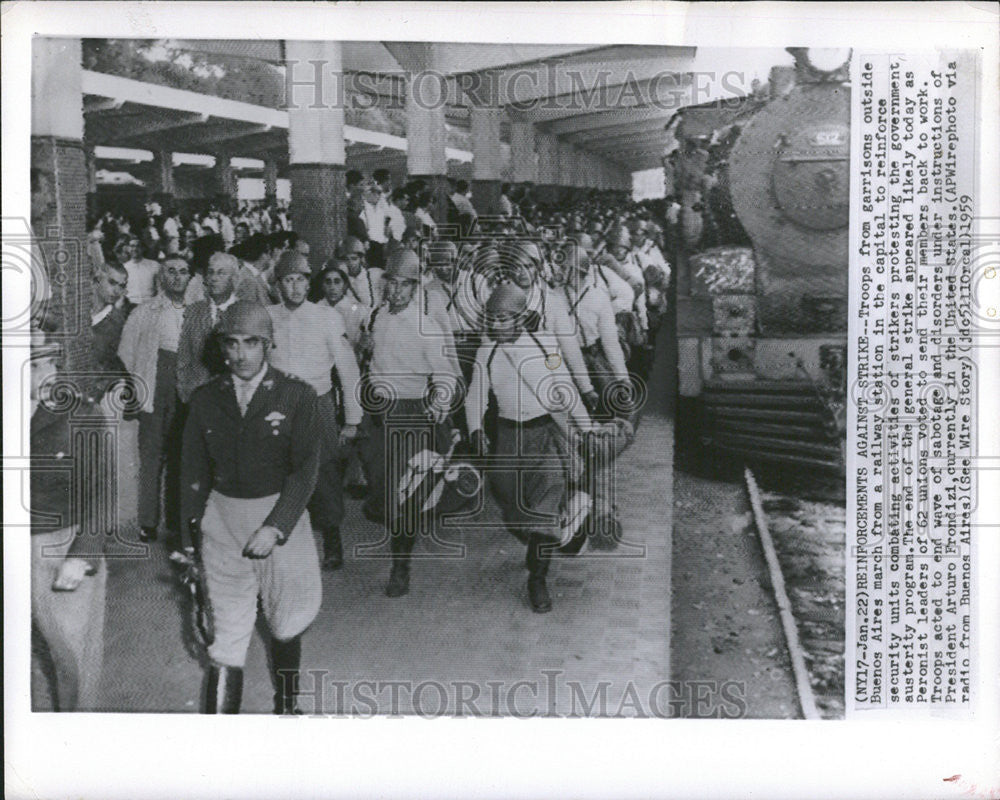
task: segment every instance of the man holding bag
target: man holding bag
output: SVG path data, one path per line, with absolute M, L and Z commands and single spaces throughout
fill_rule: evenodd
M 486 304 L 489 341 L 478 350 L 466 402 L 467 425 L 476 450 L 485 456 L 491 447 L 483 430 L 483 420 L 491 392 L 495 398 L 499 416 L 493 457 L 504 463 L 491 470 L 490 482 L 509 530 L 518 538 L 527 542 L 528 594 L 532 611 L 544 614 L 553 608 L 546 581 L 553 551 L 578 539 L 574 536 L 589 511 L 590 498 L 581 492 L 568 501 L 567 460 L 570 456 L 570 473 L 580 471 L 575 459 L 576 431 L 590 431 L 592 424 L 560 352 L 555 336 L 545 331 L 526 331 L 528 297 L 524 290 L 512 282 L 497 285 Z

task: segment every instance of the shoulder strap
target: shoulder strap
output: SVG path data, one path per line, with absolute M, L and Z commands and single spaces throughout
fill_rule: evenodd
M 491 368 L 499 346 L 500 342 L 495 342 L 493 347 L 487 359 L 486 368 L 490 389 L 492 391 L 493 382 Z
M 570 311 L 579 322 L 578 316 L 576 310 L 578 305 L 582 300 L 589 290 L 590 286 L 588 285 L 580 294 L 570 305 Z M 567 301 L 569 301 L 569 296 L 567 291 Z
M 600 276 L 609 292 L 610 294 L 610 286 L 602 265 L 596 265 L 596 271 Z
M 370 334 L 374 329 L 374 324 L 376 320 L 378 313 L 382 306 L 378 305 L 373 309 L 369 318 L 367 329 Z
M 532 340 L 542 353 L 543 357 L 547 358 L 549 354 L 546 351 L 536 336 L 534 332 L 528 330 L 528 334 Z

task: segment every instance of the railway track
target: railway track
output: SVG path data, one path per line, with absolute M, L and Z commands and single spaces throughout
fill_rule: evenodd
M 842 718 L 844 711 L 844 691 L 845 511 L 835 494 L 806 492 L 799 487 L 788 494 L 786 482 L 775 482 L 764 472 L 763 489 L 757 474 L 745 467 L 744 481 L 755 527 L 762 546 L 770 575 L 770 584 L 780 616 L 792 666 L 802 715 L 808 719 Z M 769 484 L 782 487 L 783 491 L 768 491 Z

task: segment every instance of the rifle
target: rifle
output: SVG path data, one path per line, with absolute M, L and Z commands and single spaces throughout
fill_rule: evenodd
M 204 568 L 200 553 L 201 532 L 199 519 L 190 519 L 189 524 L 193 546 L 185 547 L 183 551 L 176 551 L 170 555 L 172 563 L 181 570 L 179 578 L 182 585 L 188 588 L 191 596 L 190 621 L 193 634 L 198 643 L 206 649 L 213 644 L 215 637 L 213 609 L 208 591 Z

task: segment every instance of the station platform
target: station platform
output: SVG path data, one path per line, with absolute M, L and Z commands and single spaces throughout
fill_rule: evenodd
M 464 546 L 464 555 L 444 554 L 442 546 L 418 542 L 409 595 L 392 600 L 382 593 L 390 565 L 381 527 L 364 519 L 358 501 L 349 501 L 344 527 L 346 564 L 337 572 L 324 572 L 322 610 L 304 638 L 303 671 L 303 710 L 327 714 L 379 714 L 556 715 L 614 714 L 631 691 L 643 699 L 669 676 L 669 608 L 672 423 L 668 417 L 648 413 L 639 426 L 640 435 L 619 462 L 618 505 L 626 536 L 616 552 L 587 551 L 574 558 L 557 558 L 549 575 L 554 611 L 535 615 L 526 601 L 524 546 L 501 529 L 443 531 L 441 538 Z M 110 562 L 102 705 L 107 711 L 192 712 L 199 708 L 202 670 L 195 652 L 185 644 L 183 599 L 162 545 L 153 544 L 147 558 Z M 244 712 L 270 712 L 272 692 L 263 640 L 255 635 L 248 658 L 244 694 Z M 490 498 L 482 516 L 485 522 L 499 522 L 499 513 Z
M 625 536 L 614 552 L 586 550 L 577 557 L 555 559 L 548 582 L 554 607 L 550 614 L 533 614 L 527 602 L 524 546 L 500 527 L 499 511 L 489 497 L 482 512 L 483 529 L 444 530 L 438 538 L 465 548 L 459 556 L 435 543 L 417 543 L 409 595 L 392 600 L 383 594 L 390 564 L 383 529 L 363 518 L 360 501 L 350 500 L 342 529 L 346 556 L 342 569 L 324 573 L 322 609 L 303 639 L 303 711 L 321 714 L 515 716 L 636 716 L 662 713 L 668 701 L 665 683 L 670 677 L 670 606 L 673 434 L 669 405 L 669 358 L 657 358 L 636 440 L 618 461 L 616 498 Z M 106 711 L 195 712 L 200 708 L 203 674 L 198 652 L 185 636 L 186 601 L 161 544 L 152 544 L 145 558 L 110 561 L 101 706 Z M 272 693 L 264 640 L 257 634 L 251 644 L 245 675 L 243 712 L 270 713 Z

